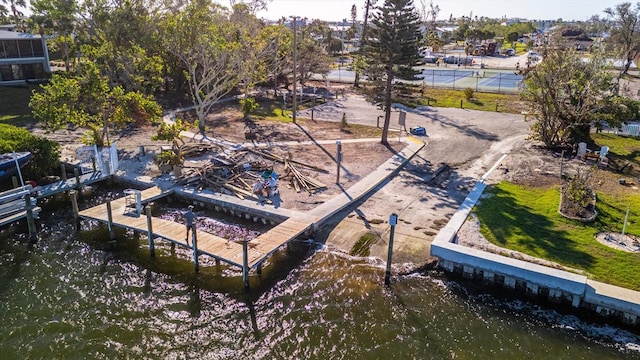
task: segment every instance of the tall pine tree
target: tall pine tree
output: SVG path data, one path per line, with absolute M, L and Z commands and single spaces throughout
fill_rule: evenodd
M 420 24 L 420 18 L 412 0 L 385 0 L 383 4 L 375 8 L 370 28 L 364 43 L 364 53 L 367 64 L 367 74 L 369 79 L 374 85 L 379 96 L 376 100 L 382 102 L 385 112 L 385 118 L 382 135 L 381 143 L 387 145 L 387 139 L 390 122 L 392 93 L 394 85 L 394 79 L 414 80 L 418 72 L 412 68 L 419 63 L 419 48 L 422 35 L 419 28 Z

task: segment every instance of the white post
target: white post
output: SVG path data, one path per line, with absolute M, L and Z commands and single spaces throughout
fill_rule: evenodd
M 17 170 L 20 180 L 22 188 L 24 188 L 24 183 L 23 178 L 21 172 L 20 166 L 17 157 L 17 155 L 14 150 L 13 155 L 14 159 Z
M 622 240 L 624 239 L 624 235 L 626 228 L 626 226 L 628 218 L 630 208 L 630 204 L 629 204 L 627 209 L 624 221 L 623 226 L 622 232 L 620 240 Z

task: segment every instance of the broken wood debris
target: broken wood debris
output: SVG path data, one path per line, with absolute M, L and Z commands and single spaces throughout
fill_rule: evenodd
M 221 147 L 205 143 L 198 144 L 186 144 L 179 149 L 185 157 L 194 156 L 215 152 L 215 156 L 208 156 L 206 160 L 202 160 L 183 166 L 181 175 L 176 177 L 174 184 L 194 186 L 199 189 L 210 188 L 211 190 L 245 199 L 249 199 L 271 203 L 271 201 L 253 193 L 253 186 L 256 182 L 265 180 L 264 175 L 273 171 L 276 162 L 284 165 L 284 174 L 278 180 L 289 182 L 297 192 L 304 190 L 311 195 L 321 190 L 326 189 L 325 185 L 299 170 L 303 167 L 311 170 L 327 173 L 328 171 L 309 164 L 284 158 L 267 150 L 245 149 L 225 152 Z
M 305 175 L 298 169 L 289 161 L 285 161 L 285 174 L 283 178 L 289 178 L 296 192 L 300 192 L 302 188 L 311 194 L 323 189 L 326 189 L 326 185 L 323 184 Z

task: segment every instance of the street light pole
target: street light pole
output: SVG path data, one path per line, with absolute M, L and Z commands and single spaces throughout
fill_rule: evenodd
M 292 96 L 293 104 L 293 112 L 292 119 L 293 123 L 296 123 L 297 101 L 297 74 L 296 76 L 297 68 L 297 35 L 296 37 L 297 29 L 297 16 L 292 16 L 293 22 L 293 98 Z

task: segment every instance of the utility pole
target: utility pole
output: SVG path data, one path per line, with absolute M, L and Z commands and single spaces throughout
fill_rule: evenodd
M 297 74 L 296 76 L 297 70 L 297 35 L 296 37 L 297 29 L 297 16 L 292 16 L 293 22 L 293 98 L 292 96 L 293 103 L 293 114 L 292 119 L 293 123 L 296 123 L 297 101 Z

